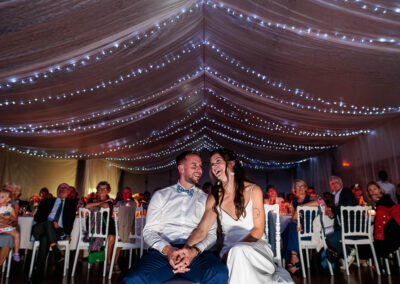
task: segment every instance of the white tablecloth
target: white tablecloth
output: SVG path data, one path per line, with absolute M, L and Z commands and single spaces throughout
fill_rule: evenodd
M 20 216 L 19 218 L 18 216 L 18 222 L 20 233 L 20 248 L 23 249 L 32 249 L 33 247 L 33 243 L 31 240 L 31 232 L 33 220 L 33 217 L 24 217 Z M 77 245 L 78 240 L 79 228 L 79 221 L 77 217 L 74 222 L 73 229 L 71 233 L 71 239 L 70 248 L 71 250 L 75 250 Z

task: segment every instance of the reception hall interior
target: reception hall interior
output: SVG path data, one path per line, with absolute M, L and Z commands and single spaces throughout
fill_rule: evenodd
M 341 178 L 344 187 L 352 189 L 360 205 L 368 206 L 369 234 L 372 245 L 380 197 L 375 200 L 369 190 L 372 182 L 393 186 L 392 199 L 398 205 L 400 195 L 400 2 L 393 0 L 156 0 L 19 1 L 8 0 L 0 2 L 0 180 L 4 191 L 10 191 L 10 199 L 17 200 L 17 229 L 20 233 L 19 255 L 15 258 L 14 242 L 7 246 L 0 240 L 0 259 L 4 263 L 0 283 L 27 283 L 35 274 L 35 255 L 40 254 L 39 241 L 31 237 L 34 218 L 44 200 L 59 196 L 61 184 L 67 184 L 77 204 L 70 243 L 50 251 L 40 279 L 43 283 L 93 281 L 105 283 L 121 283 L 129 268 L 140 262 L 141 251 L 149 249 L 141 233 L 151 198 L 157 190 L 176 184 L 179 178 L 175 157 L 184 151 L 193 150 L 201 153 L 203 173 L 198 184 L 199 189 L 207 182 L 215 183 L 210 174 L 210 153 L 219 148 L 231 149 L 245 169 L 248 178 L 263 190 L 266 205 L 271 197 L 268 189 L 272 186 L 279 197 L 280 233 L 282 237 L 294 211 L 291 202 L 296 196 L 293 184 L 298 179 L 305 181 L 313 196 L 322 199 L 326 208 L 337 206 L 331 187 L 332 176 Z M 116 266 L 106 268 L 102 262 L 88 266 L 88 250 L 76 253 L 81 239 L 78 210 L 94 198 L 100 181 L 109 182 L 108 197 L 124 203 L 123 190 L 130 189 L 129 198 L 136 209 L 132 233 L 137 236 L 132 256 L 127 249 L 117 253 Z M 313 283 L 319 281 L 355 283 L 394 283 L 400 281 L 400 260 L 398 248 L 375 262 L 368 245 L 365 253 L 359 246 L 354 263 L 342 270 L 337 263 L 331 274 L 321 266 L 321 253 L 307 248 L 302 262 L 305 266 L 290 274 L 295 283 Z M 288 269 L 292 262 L 284 259 L 284 242 L 278 264 Z M 393 208 L 392 224 L 400 221 Z M 0 210 L 0 238 L 4 219 Z M 170 283 L 186 283 L 183 278 Z

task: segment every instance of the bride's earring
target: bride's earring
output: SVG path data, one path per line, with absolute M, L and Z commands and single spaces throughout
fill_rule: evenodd
M 231 177 L 232 176 L 236 175 L 235 174 L 234 171 L 230 172 Z

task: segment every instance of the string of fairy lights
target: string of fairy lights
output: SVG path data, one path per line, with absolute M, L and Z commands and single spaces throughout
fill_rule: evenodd
M 194 72 L 186 74 L 167 87 L 153 94 L 139 98 L 126 98 L 117 106 L 108 109 L 49 123 L 28 123 L 16 126 L 0 125 L 0 132 L 21 135 L 48 135 L 70 133 L 75 133 L 128 124 L 166 110 L 193 97 L 207 94 L 211 95 L 235 110 L 235 112 L 228 112 L 222 107 L 205 101 L 191 109 L 186 110 L 186 114 L 182 119 L 171 122 L 162 130 L 153 130 L 149 136 L 138 141 L 109 142 L 106 150 L 84 153 L 74 149 L 67 153 L 55 153 L 31 147 L 12 146 L 1 142 L 0 147 L 18 153 L 32 156 L 61 159 L 74 159 L 105 158 L 110 161 L 140 161 L 168 157 L 192 146 L 197 150 L 211 150 L 222 147 L 208 135 L 254 148 L 275 151 L 306 152 L 320 151 L 334 148 L 338 145 L 311 145 L 291 144 L 260 137 L 218 121 L 208 116 L 205 109 L 210 109 L 226 117 L 250 126 L 287 135 L 323 137 L 345 137 L 371 133 L 370 129 L 348 130 L 331 130 L 325 129 L 320 131 L 301 129 L 264 118 L 248 109 L 242 107 L 219 95 L 212 88 L 200 88 L 165 103 L 134 112 L 129 115 L 108 120 L 102 119 L 158 99 L 189 80 L 206 75 L 263 98 L 300 109 L 339 115 L 383 115 L 400 112 L 400 107 L 374 107 L 350 105 L 340 101 L 331 101 L 315 96 L 300 88 L 290 87 L 281 80 L 275 79 L 244 64 L 238 59 L 231 56 L 212 42 L 206 40 L 201 42 L 189 42 L 175 52 L 161 56 L 159 60 L 136 68 L 128 73 L 120 74 L 111 79 L 102 79 L 94 86 L 81 88 L 73 91 L 20 100 L 9 98 L 0 100 L 0 107 L 27 106 L 36 103 L 60 102 L 68 98 L 86 95 L 97 95 L 100 90 L 113 87 L 140 77 L 145 74 L 162 69 L 201 48 L 213 51 L 228 64 L 240 71 L 255 77 L 269 87 L 281 90 L 282 97 L 273 96 L 234 79 L 206 65 L 201 66 Z M 64 73 L 70 73 L 101 61 L 105 58 L 117 54 L 120 50 L 132 48 L 140 44 L 147 44 L 151 38 L 161 33 L 164 27 L 181 23 L 185 16 L 194 15 L 204 6 L 218 9 L 240 21 L 259 26 L 266 30 L 286 31 L 309 37 L 332 40 L 346 44 L 350 43 L 370 47 L 384 47 L 397 48 L 400 44 L 399 39 L 394 37 L 357 36 L 337 31 L 322 31 L 314 27 L 304 27 L 289 25 L 282 22 L 271 21 L 254 14 L 247 14 L 222 2 L 204 0 L 196 3 L 188 9 L 183 9 L 173 16 L 143 32 L 132 34 L 120 41 L 111 43 L 102 49 L 35 72 L 22 78 L 12 77 L 6 82 L 0 82 L 0 89 L 7 90 L 20 85 L 31 84 Z M 106 157 L 121 151 L 158 142 L 182 132 L 187 132 L 172 144 L 159 151 L 128 157 Z M 257 169 L 282 168 L 290 168 L 308 159 L 293 162 L 261 161 L 239 153 L 246 167 Z M 378 15 L 400 16 L 400 8 L 379 6 L 356 0 L 342 2 L 352 2 L 364 10 L 373 11 Z M 155 171 L 174 166 L 174 160 L 160 165 L 146 167 L 144 166 L 125 168 L 132 171 Z M 193 121 L 193 117 L 203 111 L 204 115 Z M 224 130 L 220 131 L 203 124 L 207 123 Z M 292 97 L 305 102 L 293 101 Z M 285 94 L 291 98 L 285 99 Z M 200 128 L 194 131 L 194 127 Z
M 364 12 L 367 11 L 372 14 L 374 15 L 386 17 L 389 16 L 400 17 L 400 4 L 396 7 L 392 6 L 392 7 L 389 6 L 384 2 L 378 4 L 369 2 L 368 1 L 358 0 L 335 0 L 325 1 L 327 0 L 321 2 L 329 4 L 333 5 L 342 4 L 346 4 L 351 8 L 357 8 L 359 12 L 360 11 Z
M 377 107 L 368 107 L 368 110 L 364 107 L 358 110 L 343 110 L 336 109 L 332 107 L 328 108 L 322 108 L 315 105 L 307 104 L 302 103 L 281 98 L 271 95 L 269 95 L 262 91 L 250 86 L 240 82 L 234 79 L 215 70 L 209 66 L 206 66 L 204 69 L 206 73 L 207 73 L 211 76 L 226 82 L 228 84 L 241 89 L 245 91 L 256 95 L 260 97 L 265 99 L 272 100 L 281 104 L 286 105 L 300 109 L 308 111 L 313 111 L 332 114 L 351 115 L 361 115 L 370 116 L 383 115 L 389 113 L 400 113 L 400 107 L 389 107 L 381 109 Z
M 203 43 L 188 43 L 185 47 L 174 54 L 164 55 L 164 59 L 158 61 L 154 63 L 150 63 L 146 66 L 141 67 L 124 74 L 120 74 L 113 79 L 105 80 L 104 79 L 99 82 L 94 86 L 83 88 L 70 92 L 66 92 L 59 94 L 48 95 L 44 97 L 29 99 L 22 99 L 18 101 L 17 100 L 7 99 L 7 98 L 0 102 L 0 107 L 7 106 L 17 106 L 30 105 L 34 103 L 46 103 L 50 101 L 59 101 L 70 97 L 79 96 L 87 94 L 96 94 L 97 90 L 102 88 L 104 89 L 109 87 L 118 85 L 122 83 L 127 80 L 136 79 L 142 75 L 154 70 L 159 70 L 163 69 L 168 65 L 178 60 L 203 46 Z
M 38 82 L 40 80 L 46 80 L 59 73 L 70 73 L 83 68 L 88 65 L 100 62 L 107 57 L 114 54 L 122 50 L 128 50 L 139 45 L 139 44 L 143 46 L 151 42 L 149 40 L 161 32 L 167 27 L 179 24 L 189 15 L 196 15 L 196 12 L 201 11 L 202 3 L 198 2 L 187 9 L 183 8 L 181 9 L 174 15 L 165 20 L 155 24 L 143 32 L 135 32 L 127 36 L 122 40 L 111 43 L 93 51 L 89 54 L 78 56 L 42 70 L 33 71 L 30 75 L 21 78 L 13 77 L 9 78 L 6 82 L 0 82 L 0 89 L 9 89 L 16 86 L 31 84 Z
M 221 96 L 217 95 L 215 91 L 210 88 L 206 88 L 205 90 L 216 98 L 233 108 L 237 111 L 257 121 L 257 123 L 250 122 L 249 119 L 242 119 L 234 114 L 235 113 L 225 111 L 224 109 L 209 103 L 208 102 L 207 107 L 212 109 L 226 117 L 228 117 L 247 125 L 254 127 L 263 129 L 269 131 L 276 131 L 283 134 L 289 134 L 297 136 L 303 136 L 326 137 L 341 137 L 356 136 L 362 134 L 367 134 L 372 131 L 368 129 L 355 130 L 351 131 L 347 130 L 342 131 L 332 130 L 326 129 L 320 132 L 316 131 L 306 130 L 297 130 L 295 127 L 286 125 L 276 122 L 267 120 L 259 116 L 254 115 L 254 111 L 246 110 L 233 103 L 229 100 Z
M 276 88 L 282 91 L 282 94 L 288 94 L 314 103 L 321 104 L 325 107 L 329 107 L 333 113 L 343 113 L 342 110 L 346 110 L 343 114 L 358 115 L 369 115 L 371 112 L 375 115 L 384 114 L 392 112 L 400 112 L 400 107 L 390 107 L 384 108 L 363 106 L 349 105 L 342 101 L 331 101 L 318 97 L 314 97 L 308 92 L 299 88 L 290 87 L 288 86 L 280 80 L 274 80 L 266 74 L 263 74 L 250 67 L 244 65 L 237 59 L 230 56 L 223 51 L 215 44 L 208 41 L 204 41 L 204 46 L 210 47 L 211 51 L 215 51 L 220 57 L 233 66 L 237 67 L 238 70 L 254 76 L 256 79 L 264 81 L 264 83 L 270 87 Z M 272 99 L 276 99 L 273 95 L 268 97 Z M 336 108 L 343 109 L 341 110 L 336 110 Z
M 112 42 L 99 50 L 95 50 L 92 54 L 87 54 L 73 59 L 69 59 L 62 63 L 48 67 L 43 70 L 34 71 L 31 75 L 21 78 L 13 77 L 9 78 L 7 82 L 0 83 L 0 89 L 6 89 L 18 85 L 22 85 L 36 82 L 36 80 L 50 78 L 52 74 L 60 72 L 72 72 L 77 69 L 99 61 L 112 54 L 116 54 L 118 50 L 127 49 L 133 46 L 136 46 L 139 41 L 145 39 L 150 39 L 154 34 L 158 33 L 164 28 L 170 25 L 174 25 L 179 23 L 184 19 L 186 15 L 196 15 L 196 11 L 200 11 L 203 5 L 217 9 L 219 9 L 241 21 L 245 21 L 265 28 L 282 30 L 294 32 L 300 35 L 316 37 L 320 39 L 333 39 L 346 43 L 361 43 L 368 46 L 375 44 L 392 44 L 400 47 L 400 42 L 398 38 L 393 38 L 381 36 L 377 37 L 363 37 L 347 34 L 337 31 L 324 32 L 317 28 L 313 27 L 298 27 L 284 23 L 280 23 L 266 20 L 255 14 L 246 14 L 221 1 L 203 0 L 196 3 L 188 9 L 182 9 L 174 15 L 160 23 L 156 23 L 145 32 L 131 34 L 119 42 Z M 376 14 L 389 15 L 400 17 L 400 7 L 388 7 L 378 4 L 367 3 L 361 0 L 341 0 L 345 3 L 352 3 L 357 5 L 363 10 L 370 10 Z
M 28 133 L 38 135 L 47 135 L 67 133 L 77 133 L 82 131 L 98 129 L 106 127 L 128 124 L 148 116 L 165 110 L 186 100 L 192 96 L 181 96 L 176 100 L 170 103 L 148 109 L 117 119 L 99 122 L 96 124 L 72 127 L 69 123 L 78 123 L 87 121 L 93 118 L 97 118 L 100 116 L 107 116 L 118 111 L 127 110 L 132 106 L 146 102 L 151 99 L 157 98 L 160 94 L 165 94 L 170 87 L 150 96 L 139 99 L 136 101 L 127 103 L 110 111 L 104 111 L 101 113 L 93 113 L 86 118 L 78 119 L 74 119 L 65 123 L 54 122 L 50 125 L 45 125 L 41 124 L 35 125 L 27 125 L 16 127 L 0 127 L 0 132 L 21 134 Z M 250 122 L 248 118 L 243 119 L 231 112 L 227 112 L 222 108 L 207 102 L 206 106 L 211 109 L 227 117 L 248 125 L 269 131 L 273 131 L 285 134 L 289 134 L 297 136 L 333 137 L 351 136 L 370 133 L 369 129 L 356 130 L 350 131 L 349 130 L 339 131 L 326 129 L 322 132 L 306 130 L 298 130 L 294 127 L 285 125 L 280 123 L 267 120 L 255 115 L 253 111 L 243 109 L 227 99 L 220 96 L 211 88 L 201 88 L 190 92 L 196 96 L 201 95 L 206 92 L 237 111 L 255 120 L 257 123 Z M 56 127 L 64 126 L 66 124 L 67 128 L 61 129 Z M 55 127 L 58 129 L 52 129 L 49 127 Z M 188 74 L 186 78 L 191 78 Z
M 324 30 L 312 26 L 304 27 L 306 26 L 301 27 L 283 22 L 278 22 L 270 19 L 266 19 L 256 14 L 248 14 L 222 2 L 218 1 L 205 0 L 204 4 L 215 9 L 219 9 L 239 21 L 256 25 L 261 28 L 281 32 L 283 31 L 293 33 L 300 36 L 310 37 L 321 40 L 335 41 L 342 44 L 346 44 L 357 45 L 358 47 L 369 48 L 373 47 L 388 48 L 388 49 L 393 48 L 398 49 L 400 46 L 400 41 L 398 37 L 386 36 L 372 37 L 368 35 L 363 36 L 350 34 L 345 32 Z M 397 8 L 394 8 L 394 11 L 397 16 Z
M 286 169 L 295 167 L 299 164 L 308 161 L 309 159 L 304 159 L 292 162 L 270 161 L 262 161 L 257 159 L 251 158 L 243 154 L 239 153 L 236 155 L 245 162 L 242 163 L 245 167 L 258 170 L 281 169 Z M 211 152 L 216 149 L 223 147 L 205 134 L 193 141 L 171 151 L 171 154 L 188 149 L 200 152 L 205 149 Z M 145 166 L 125 167 L 118 164 L 110 163 L 110 165 L 121 169 L 136 172 L 146 172 L 157 171 L 163 169 L 167 169 L 176 166 L 175 160 L 171 160 L 163 164 L 155 166 Z M 106 158 L 106 160 L 111 161 L 131 161 L 138 160 L 142 159 L 142 155 L 134 158 Z M 153 158 L 158 158 L 165 155 L 157 153 L 159 154 L 152 155 Z M 203 140 L 202 143 L 199 144 L 199 140 Z M 197 144 L 197 146 L 192 147 L 190 146 Z

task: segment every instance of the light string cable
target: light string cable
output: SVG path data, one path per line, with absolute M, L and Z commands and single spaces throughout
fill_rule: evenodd
M 400 107 L 384 107 L 382 108 L 374 106 L 357 106 L 353 104 L 347 104 L 342 101 L 331 101 L 318 97 L 314 97 L 313 95 L 306 91 L 296 87 L 291 87 L 280 80 L 273 80 L 271 77 L 243 64 L 240 60 L 232 57 L 225 52 L 215 44 L 209 41 L 204 41 L 204 44 L 212 51 L 216 53 L 222 59 L 240 71 L 248 74 L 263 82 L 263 83 L 269 87 L 277 89 L 283 92 L 283 94 L 287 94 L 303 100 L 311 101 L 315 104 L 319 104 L 323 106 L 323 109 L 316 106 L 308 105 L 300 105 L 294 101 L 284 100 L 275 96 L 269 95 L 265 95 L 265 97 L 274 100 L 278 102 L 311 110 L 316 110 L 319 112 L 328 112 L 332 114 L 361 115 L 382 115 L 390 113 L 396 113 L 400 112 Z M 223 80 L 229 83 L 235 80 L 227 76 Z M 207 66 L 205 68 L 206 71 L 211 70 L 211 67 Z M 245 86 L 245 85 L 235 81 L 235 82 L 241 86 Z M 214 70 L 211 72 L 215 74 L 219 73 Z
M 83 117 L 75 117 L 67 120 L 53 121 L 49 124 L 35 123 L 27 123 L 16 126 L 0 125 L 0 132 L 6 133 L 23 134 L 49 135 L 67 133 L 75 133 L 112 126 L 116 125 L 120 125 L 132 122 L 145 116 L 150 114 L 148 110 L 139 111 L 137 115 L 132 115 L 128 118 L 117 118 L 111 121 L 109 120 L 98 122 L 99 123 L 87 124 L 91 121 L 101 119 L 105 117 L 107 118 L 120 112 L 129 110 L 131 108 L 137 107 L 149 101 L 155 100 L 176 88 L 182 85 L 182 83 L 192 80 L 203 74 L 203 69 L 201 68 L 190 74 L 187 74 L 181 77 L 166 88 L 151 95 L 120 102 L 119 106 L 113 108 L 95 112 L 88 114 L 84 114 Z M 161 111 L 168 106 L 164 105 L 162 106 L 158 106 L 151 112 L 154 113 Z M 194 90 L 193 93 L 197 95 L 200 90 Z M 178 96 L 181 101 L 183 96 Z
M 286 125 L 280 122 L 267 119 L 253 114 L 256 113 L 249 109 L 245 109 L 233 103 L 228 99 L 222 96 L 217 94 L 214 89 L 209 88 L 205 88 L 205 91 L 225 104 L 226 104 L 235 110 L 258 122 L 252 122 L 247 118 L 243 119 L 238 116 L 235 112 L 228 112 L 219 106 L 208 103 L 207 107 L 228 118 L 233 119 L 241 123 L 268 131 L 281 133 L 287 135 L 301 136 L 324 137 L 341 137 L 356 136 L 362 134 L 367 134 L 372 131 L 368 129 L 352 130 L 335 130 L 325 129 L 322 131 L 304 130 L 300 130 L 293 126 Z
M 49 101 L 61 101 L 71 97 L 90 94 L 95 95 L 98 89 L 104 88 L 103 89 L 116 86 L 126 81 L 132 80 L 152 71 L 160 70 L 186 56 L 191 55 L 192 52 L 203 47 L 203 43 L 201 42 L 196 43 L 190 42 L 185 44 L 183 48 L 172 54 L 163 55 L 160 60 L 132 70 L 128 73 L 118 75 L 112 79 L 104 79 L 100 81 L 94 86 L 78 89 L 74 91 L 56 94 L 52 94 L 38 98 L 16 100 L 8 98 L 4 99 L 0 102 L 0 107 L 23 106 L 35 103 L 46 103 Z
M 9 89 L 21 85 L 27 85 L 51 78 L 58 74 L 69 73 L 82 69 L 86 66 L 100 62 L 111 55 L 115 55 L 119 51 L 128 50 L 139 45 L 139 44 L 144 46 L 152 42 L 150 40 L 157 36 L 167 27 L 180 24 L 186 17 L 196 15 L 196 12 L 201 12 L 201 1 L 188 8 L 181 8 L 177 13 L 166 19 L 160 22 L 155 23 L 145 31 L 141 32 L 134 32 L 127 35 L 120 40 L 114 41 L 83 55 L 78 55 L 73 58 L 65 60 L 63 62 L 34 71 L 29 75 L 19 77 L 15 76 L 11 76 L 7 81 L 0 82 L 0 89 Z
M 353 45 L 364 48 L 372 48 L 377 47 L 389 51 L 399 51 L 400 44 L 400 40 L 399 38 L 383 36 L 373 37 L 368 36 L 352 35 L 347 33 L 336 31 L 335 32 L 322 30 L 314 27 L 301 27 L 271 20 L 266 19 L 254 14 L 247 14 L 243 11 L 240 11 L 232 6 L 230 6 L 225 3 L 217 1 L 205 0 L 204 4 L 215 9 L 219 9 L 230 16 L 245 23 L 250 23 L 258 26 L 264 29 L 290 32 L 301 36 L 314 38 L 314 39 L 334 41 L 342 44 Z

